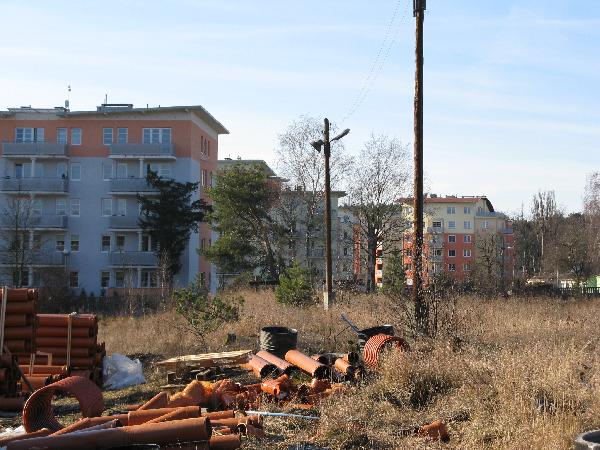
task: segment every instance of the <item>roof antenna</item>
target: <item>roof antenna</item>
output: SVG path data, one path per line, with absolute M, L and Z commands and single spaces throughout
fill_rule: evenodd
M 64 104 L 65 110 L 69 111 L 70 103 L 70 97 L 71 87 L 72 86 L 68 85 L 67 90 L 67 99 L 66 99 Z
M 108 99 L 107 101 L 108 95 L 106 92 L 104 102 L 105 105 L 108 104 Z

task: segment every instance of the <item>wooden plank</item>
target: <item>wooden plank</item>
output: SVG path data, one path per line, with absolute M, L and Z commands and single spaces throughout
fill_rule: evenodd
M 242 350 L 237 351 L 214 353 L 210 353 L 191 355 L 176 357 L 161 361 L 155 364 L 165 366 L 170 370 L 173 370 L 179 367 L 185 366 L 203 368 L 204 367 L 214 367 L 235 366 L 247 363 L 252 352 L 251 350 Z

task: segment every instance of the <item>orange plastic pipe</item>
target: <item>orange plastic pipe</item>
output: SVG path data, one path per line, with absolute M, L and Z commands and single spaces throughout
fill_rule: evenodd
M 200 413 L 200 407 L 196 406 L 189 406 L 191 407 L 168 408 L 160 408 L 156 409 L 144 410 L 131 411 L 127 414 L 128 418 L 127 425 L 129 426 L 138 425 L 142 424 L 159 417 L 170 413 L 179 409 L 184 409 L 188 411 L 193 411 L 194 409 L 198 411 L 198 416 Z
M 8 301 L 6 307 L 6 314 L 35 314 L 35 301 L 18 302 L 14 302 Z
M 326 378 L 329 374 L 329 368 L 323 364 L 322 364 L 297 350 L 289 350 L 285 355 L 285 359 L 290 363 L 300 368 L 305 372 L 309 374 L 314 378 Z
M 16 411 L 21 411 L 23 408 L 25 400 L 24 397 L 0 397 L 0 410 L 9 412 Z
M 68 343 L 68 337 L 43 337 L 36 333 L 36 343 L 38 347 L 67 347 Z M 95 347 L 97 341 L 96 337 L 72 337 L 71 342 L 72 348 L 79 347 L 90 348 Z
M 135 409 L 140 410 L 144 410 L 153 409 L 164 408 L 168 407 L 169 397 L 168 392 L 160 392 L 143 404 L 138 408 Z
M 138 444 L 154 444 L 163 445 L 181 442 L 204 441 L 210 438 L 212 430 L 209 419 L 201 417 L 153 424 L 149 426 L 131 426 L 76 433 L 70 433 L 58 436 L 43 437 L 14 442 L 8 445 L 7 450 L 30 450 L 36 448 L 47 450 L 104 450 L 113 447 L 129 446 Z
M 69 320 L 67 314 L 37 314 L 39 327 L 60 327 L 67 328 Z M 81 327 L 91 328 L 97 326 L 98 319 L 96 315 L 90 314 L 78 314 L 78 315 L 71 317 L 72 328 Z
M 9 443 L 15 441 L 33 438 L 38 437 L 44 437 L 50 435 L 51 431 L 46 428 L 30 433 L 25 433 L 20 435 L 7 437 L 0 440 L 0 447 L 5 447 Z
M 46 353 L 51 353 L 53 356 L 66 357 L 67 353 L 67 347 L 54 347 L 38 346 L 37 349 L 38 351 Z M 71 347 L 71 356 L 76 357 L 85 358 L 93 355 L 94 352 L 93 349 L 85 347 Z
M 233 410 L 222 410 L 224 411 L 208 412 L 202 415 L 204 417 L 210 418 L 211 420 L 222 419 L 232 418 L 235 417 L 235 411 Z
M 48 366 L 50 365 L 33 365 L 32 368 L 32 375 L 41 374 L 56 374 L 60 375 L 68 373 L 67 366 L 54 365 Z M 26 376 L 29 374 L 30 366 L 28 365 L 20 365 L 20 369 Z
M 296 369 L 293 365 L 286 361 L 269 352 L 261 350 L 255 355 L 276 366 L 281 372 L 289 375 Z
M 5 338 L 10 339 L 31 339 L 34 335 L 33 327 L 30 325 L 28 326 L 11 327 L 7 326 L 5 328 Z
M 216 436 L 212 436 L 209 442 L 211 450 L 233 450 L 237 449 L 241 447 L 241 436 L 238 434 L 229 434 L 231 435 Z
M 174 411 L 155 418 L 146 422 L 145 425 L 164 422 L 169 421 L 200 417 L 201 413 L 201 407 L 184 407 L 178 408 Z

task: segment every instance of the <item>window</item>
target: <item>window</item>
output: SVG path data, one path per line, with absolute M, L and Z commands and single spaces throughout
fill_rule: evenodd
M 117 235 L 116 238 L 116 249 L 119 250 L 123 250 L 125 246 L 125 235 Z
M 104 252 L 108 252 L 110 251 L 111 243 L 111 236 L 109 235 L 102 235 L 101 240 L 101 251 Z
M 62 178 L 63 179 L 67 178 L 68 174 L 67 164 L 65 163 L 57 163 L 56 168 L 56 174 L 58 178 Z
M 434 251 L 434 255 L 437 257 L 441 257 L 442 255 L 442 249 L 435 249 Z
M 70 237 L 70 248 L 71 252 L 78 252 L 79 250 L 79 235 L 77 234 L 71 234 Z
M 469 263 L 463 265 L 463 270 L 466 271 L 470 271 L 471 269 L 471 264 L 467 264 Z
M 101 271 L 100 276 L 100 280 L 101 288 L 108 288 L 110 283 L 110 272 L 108 271 Z
M 348 249 L 349 248 L 345 247 L 343 249 L 343 254 L 344 256 L 348 256 Z
M 144 234 L 142 235 L 141 246 L 141 251 L 146 252 L 150 251 L 151 247 L 150 242 L 150 236 L 146 234 Z
M 103 128 L 103 144 L 106 145 L 111 145 L 113 142 L 113 129 L 111 128 Z
M 41 234 L 37 233 L 36 232 L 33 236 L 32 249 L 35 250 L 41 250 L 42 244 Z
M 206 242 L 205 238 L 202 238 L 200 242 L 200 251 L 204 251 L 205 250 Z
M 456 241 L 456 236 L 454 235 L 449 235 L 448 238 L 448 242 L 451 243 L 455 243 Z
M 488 229 L 489 227 L 489 222 L 488 220 L 484 220 L 481 225 L 482 229 Z
M 456 265 L 454 263 L 450 263 L 449 265 L 448 263 L 448 270 L 452 272 L 456 270 Z
M 469 207 L 465 206 L 464 209 L 464 214 L 471 214 L 471 207 Z
M 466 257 L 471 257 L 471 249 L 463 249 L 463 256 Z
M 41 199 L 34 199 L 31 204 L 32 214 L 35 215 L 41 215 L 42 213 L 42 203 Z
M 80 214 L 80 199 L 71 199 L 70 202 L 70 215 L 73 216 L 78 217 Z
M 56 199 L 56 208 L 55 206 L 56 215 L 61 216 L 67 215 L 66 214 L 66 200 L 64 199 Z
M 14 167 L 14 174 L 15 178 L 19 179 L 24 178 L 28 178 L 32 177 L 32 170 L 31 163 L 17 163 Z M 34 176 L 41 177 L 43 176 L 43 165 L 40 163 L 36 163 L 36 172 Z
M 465 243 L 469 243 L 473 242 L 471 240 L 471 235 L 466 234 L 464 235 L 463 236 L 463 242 Z
M 435 228 L 441 228 L 442 226 L 442 222 L 440 221 L 433 221 L 432 226 Z
M 471 229 L 471 221 L 464 221 L 464 228 L 467 229 Z
M 204 169 L 202 169 L 201 174 L 201 186 L 206 186 L 207 180 L 207 171 Z
M 108 198 L 102 198 L 101 201 L 101 212 L 102 216 L 111 216 L 112 214 L 112 199 Z
M 155 271 L 151 271 L 145 270 L 141 273 L 142 277 L 141 282 L 141 287 L 157 287 L 158 283 L 157 282 L 157 276 Z
M 82 141 L 82 132 L 81 128 L 72 128 L 71 131 L 71 145 L 81 145 Z
M 112 163 L 103 163 L 103 179 L 106 180 L 110 180 L 112 177 L 113 167 Z
M 128 128 L 117 128 L 117 143 L 121 144 L 125 144 L 128 143 Z
M 456 226 L 455 221 L 449 221 L 448 223 L 448 227 L 451 228 L 455 228 Z
M 455 214 L 455 207 L 453 206 L 448 206 L 447 209 L 447 214 Z
M 81 179 L 81 164 L 79 163 L 71 163 L 71 181 L 80 181 Z
M 65 248 L 65 235 L 63 234 L 59 235 L 56 235 L 55 238 L 55 249 L 58 251 L 63 251 Z
M 67 128 L 57 128 L 56 133 L 57 137 L 56 140 L 58 144 L 66 144 L 67 142 Z
M 124 271 L 116 271 L 115 274 L 115 286 L 119 288 L 121 288 L 125 286 L 125 275 Z
M 126 199 L 119 198 L 118 200 L 117 198 L 117 208 L 116 215 L 119 216 L 125 216 L 126 214 Z
M 451 257 L 455 257 L 456 255 L 456 250 L 454 249 L 449 249 L 448 252 L 448 256 Z
M 28 142 L 44 142 L 45 132 L 45 128 L 15 128 L 15 142 L 19 143 Z
M 164 177 L 170 177 L 171 175 L 171 168 L 169 164 L 148 164 L 147 167 L 147 174 L 151 171 L 156 172 L 159 176 Z
M 154 143 L 171 144 L 171 128 L 143 128 L 143 143 L 146 144 Z
M 120 179 L 127 178 L 127 164 L 123 163 L 118 163 L 117 166 L 116 178 L 122 178 Z

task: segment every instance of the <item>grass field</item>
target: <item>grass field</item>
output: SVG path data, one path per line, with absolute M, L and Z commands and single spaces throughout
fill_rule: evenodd
M 247 448 L 287 448 L 291 443 L 312 442 L 333 449 L 370 448 L 553 449 L 569 449 L 574 435 L 600 425 L 600 359 L 598 355 L 600 340 L 597 319 L 600 315 L 600 300 L 521 299 L 517 298 L 485 300 L 465 297 L 458 300 L 450 323 L 435 340 L 410 340 L 412 351 L 403 355 L 393 355 L 373 378 L 350 393 L 329 399 L 319 405 L 321 420 L 314 424 L 268 419 L 265 426 L 271 437 L 268 443 L 248 443 Z M 308 353 L 347 349 L 354 336 L 338 318 L 344 312 L 361 327 L 391 323 L 400 331 L 405 327 L 404 316 L 383 297 L 364 295 L 346 299 L 326 313 L 317 306 L 299 309 L 278 305 L 270 292 L 243 292 L 246 301 L 241 320 L 208 335 L 204 344 L 187 330 L 181 318 L 169 312 L 138 319 L 118 318 L 103 321 L 100 333 L 109 350 L 130 354 L 175 355 L 198 352 L 257 347 L 260 327 L 268 325 L 282 325 L 298 328 L 299 346 Z M 451 436 L 450 444 L 428 443 L 420 438 L 405 436 L 404 430 L 437 418 L 446 418 Z M 233 344 L 225 345 L 228 332 L 238 337 Z
M 519 299 L 515 298 L 486 300 L 464 297 L 443 316 L 445 325 L 436 339 L 413 339 L 407 334 L 412 350 L 405 354 L 391 355 L 378 372 L 350 392 L 324 400 L 317 408 L 321 419 L 315 422 L 267 418 L 265 424 L 268 441 L 246 441 L 245 449 L 287 449 L 289 445 L 308 442 L 330 449 L 404 449 L 427 448 L 468 449 L 569 449 L 575 435 L 583 431 L 600 427 L 600 333 L 597 322 L 600 312 L 600 300 Z M 198 352 L 257 348 L 260 327 L 268 325 L 282 325 L 298 328 L 299 346 L 308 353 L 349 349 L 355 337 L 338 318 L 344 312 L 362 328 L 391 322 L 400 333 L 407 327 L 400 309 L 381 296 L 348 296 L 327 313 L 316 306 L 300 310 L 275 303 L 272 292 L 242 292 L 246 302 L 240 319 L 199 340 L 175 313 L 167 312 L 140 318 L 114 318 L 101 320 L 100 339 L 106 341 L 108 351 L 141 357 L 149 383 L 115 392 L 105 392 L 107 409 L 118 410 L 126 404 L 141 402 L 151 397 L 165 380 L 165 374 L 151 364 L 158 358 Z M 406 435 L 403 431 L 438 418 L 447 420 L 451 443 L 428 442 L 421 438 Z M 65 424 L 76 419 L 77 406 L 71 401 L 59 400 L 59 412 Z M 1 425 L 18 425 L 18 418 L 1 419 Z M 225 345 L 228 333 L 237 335 L 235 342 Z

